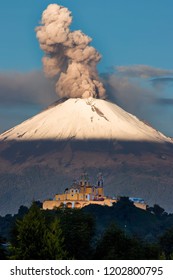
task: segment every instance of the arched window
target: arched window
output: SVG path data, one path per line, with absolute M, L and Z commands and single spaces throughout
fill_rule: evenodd
M 66 205 L 67 208 L 72 208 L 72 203 L 68 202 Z
M 75 203 L 75 208 L 81 208 L 81 204 L 78 202 Z

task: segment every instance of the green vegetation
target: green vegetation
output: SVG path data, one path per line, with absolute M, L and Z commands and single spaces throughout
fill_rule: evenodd
M 36 203 L 33 203 L 28 213 L 24 216 L 22 220 L 17 220 L 13 232 L 13 237 L 11 240 L 11 249 L 10 247 L 11 254 L 11 258 L 14 259 L 28 260 L 31 259 L 37 260 L 42 259 L 66 259 L 66 255 L 63 249 L 63 240 L 61 227 L 59 225 L 59 221 L 56 217 L 50 224 L 47 224 L 44 214 L 40 209 Z
M 128 198 L 125 197 L 111 207 L 95 205 L 90 205 L 81 209 L 72 209 L 60 208 L 52 211 L 48 210 L 42 210 L 39 202 L 33 202 L 30 208 L 21 206 L 17 214 L 13 216 L 9 215 L 0 218 L 0 255 L 0 259 L 52 259 L 113 259 L 173 259 L 173 214 L 169 214 L 165 213 L 164 209 L 157 205 L 149 208 L 145 211 L 136 207 Z
M 103 236 L 99 241 L 96 248 L 95 254 L 95 258 L 97 259 L 118 260 L 122 260 L 126 259 L 127 260 L 158 259 L 160 254 L 159 246 L 152 244 L 145 244 L 142 240 L 136 239 L 138 238 L 128 236 L 121 230 L 115 225 L 111 225 L 105 232 Z

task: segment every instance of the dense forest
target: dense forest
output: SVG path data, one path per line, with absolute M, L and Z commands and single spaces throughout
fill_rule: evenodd
M 40 202 L 33 202 L 30 208 L 23 206 L 20 207 L 18 213 L 14 215 L 9 214 L 4 217 L 0 217 L 0 259 L 19 259 L 23 260 L 34 259 L 77 259 L 81 260 L 86 259 L 112 259 L 117 260 L 130 259 L 134 260 L 147 259 L 173 259 L 173 214 L 168 214 L 159 206 L 148 207 L 146 211 L 138 208 L 126 197 L 123 197 L 111 207 L 95 205 L 90 205 L 81 209 L 74 209 L 60 208 L 53 210 L 42 210 Z

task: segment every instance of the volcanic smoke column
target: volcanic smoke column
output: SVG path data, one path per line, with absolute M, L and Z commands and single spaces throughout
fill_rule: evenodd
M 42 16 L 41 26 L 36 28 L 36 34 L 40 44 L 41 49 L 45 52 L 45 56 L 43 58 L 44 72 L 49 77 L 57 77 L 56 90 L 57 94 L 61 97 L 84 98 L 92 97 L 97 98 L 105 98 L 105 90 L 102 83 L 100 82 L 96 68 L 97 64 L 101 58 L 100 54 L 96 50 L 96 49 L 89 45 L 92 39 L 80 31 L 81 30 L 71 32 L 69 28 L 72 21 L 71 13 L 67 8 L 51 3 L 43 13 Z

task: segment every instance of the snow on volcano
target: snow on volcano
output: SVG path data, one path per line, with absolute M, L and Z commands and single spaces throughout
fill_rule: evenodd
M 61 140 L 65 139 L 84 140 L 96 140 L 100 139 L 107 140 L 138 141 L 145 141 L 161 143 L 167 142 L 172 144 L 172 140 L 137 118 L 137 117 L 127 112 L 118 106 L 110 102 L 101 99 L 89 98 L 85 99 L 75 98 L 71 98 L 57 105 L 56 103 L 40 113 L 9 130 L 0 135 L 0 141 L 7 141 L 16 140 L 20 141 L 45 140 Z

